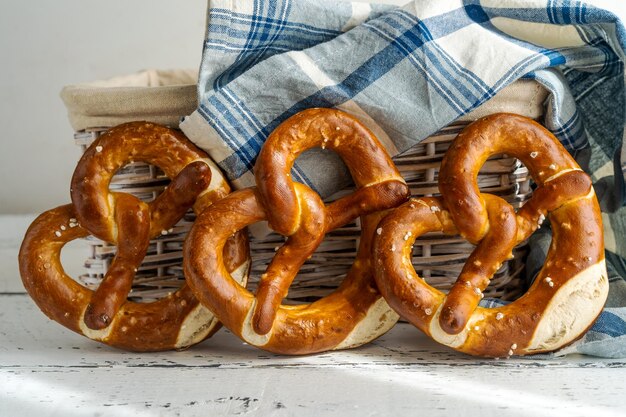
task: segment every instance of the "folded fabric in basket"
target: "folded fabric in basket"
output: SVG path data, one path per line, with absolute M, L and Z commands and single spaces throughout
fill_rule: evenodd
M 626 211 L 623 207 L 626 150 L 623 146 L 625 114 L 624 63 L 626 56 L 626 9 L 620 2 L 524 0 L 483 1 L 474 0 L 414 1 L 402 7 L 316 0 L 257 0 L 253 2 L 209 1 L 207 34 L 200 73 L 198 109 L 182 121 L 181 128 L 196 143 L 210 153 L 236 188 L 253 185 L 252 167 L 263 142 L 276 126 L 298 111 L 312 107 L 336 107 L 356 115 L 372 129 L 393 157 L 451 122 L 466 115 L 517 79 L 534 79 L 549 91 L 543 121 L 594 179 L 606 229 L 606 246 L 611 282 L 610 305 L 614 307 L 626 307 L 626 238 Z M 606 311 L 585 338 L 563 352 L 581 352 L 603 356 L 626 356 L 626 308 Z M 337 158 L 311 150 L 294 165 L 293 177 L 327 196 L 344 185 L 345 171 Z M 540 259 L 542 245 L 536 244 L 534 258 Z
M 98 127 L 108 127 L 127 122 L 141 120 L 149 121 L 174 127 L 178 126 L 180 115 L 187 114 L 197 108 L 197 98 L 195 93 L 197 82 L 197 70 L 176 69 L 178 70 L 145 70 L 130 74 L 99 81 L 65 86 L 60 95 L 67 109 L 69 121 L 75 131 Z

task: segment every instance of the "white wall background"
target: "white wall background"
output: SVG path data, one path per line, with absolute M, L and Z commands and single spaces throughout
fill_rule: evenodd
M 147 69 L 198 68 L 201 57 L 207 0 L 109 0 L 105 1 L 85 0 L 0 0 L 0 166 L 0 214 L 39 213 L 70 201 L 69 184 L 73 170 L 80 155 L 78 147 L 73 144 L 73 136 L 59 92 L 64 85 L 97 80 Z M 402 4 L 409 0 L 377 0 L 386 3 Z
M 109 0 L 105 1 L 83 0 L 34 1 L 0 0 L 0 127 L 0 214 L 37 213 L 69 202 L 69 182 L 80 152 L 73 142 L 73 132 L 67 120 L 65 108 L 58 93 L 64 85 L 101 79 L 149 68 L 195 68 L 199 66 L 204 34 L 204 25 L 207 0 Z

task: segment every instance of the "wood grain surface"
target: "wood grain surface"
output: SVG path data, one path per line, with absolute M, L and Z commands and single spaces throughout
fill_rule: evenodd
M 382 338 L 358 349 L 300 357 L 273 355 L 246 345 L 227 331 L 221 330 L 212 338 L 186 351 L 143 354 L 125 352 L 102 345 L 80 336 L 47 319 L 24 292 L 17 274 L 17 248 L 30 217 L 0 217 L 0 358 L 0 417 L 58 416 L 62 417 L 83 416 L 222 416 L 239 415 L 262 416 L 482 416 L 591 416 L 626 417 L 626 361 L 599 359 L 585 356 L 545 359 L 534 358 L 501 360 L 476 359 L 437 345 L 408 324 L 399 324 Z

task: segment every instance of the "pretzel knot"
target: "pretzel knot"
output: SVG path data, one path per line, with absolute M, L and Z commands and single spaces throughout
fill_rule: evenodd
M 532 120 L 512 114 L 496 114 L 476 121 L 461 132 L 445 155 L 439 176 L 439 185 L 442 197 L 413 199 L 396 209 L 380 223 L 381 235 L 376 238 L 374 253 L 377 260 L 376 281 L 385 298 L 397 312 L 437 341 L 463 352 L 475 355 L 498 357 L 552 351 L 580 337 L 600 313 L 608 294 L 608 281 L 604 259 L 603 236 L 600 212 L 590 179 L 551 133 Z M 550 220 L 553 237 L 544 266 L 526 294 L 510 304 L 496 308 L 483 308 L 478 305 L 491 278 L 505 260 L 512 257 L 512 249 L 531 235 L 541 224 L 548 215 Z M 459 233 L 477 246 L 448 294 L 444 295 L 418 277 L 410 262 L 413 243 L 418 236 L 431 231 L 440 231 L 451 234 Z M 501 198 L 479 192 L 477 184 L 478 171 L 489 156 L 503 152 L 516 157 L 525 164 L 537 185 L 532 197 L 517 213 Z
M 148 249 L 150 239 L 169 232 L 193 204 L 196 213 L 228 193 L 230 189 L 212 162 L 179 132 L 152 123 L 134 122 L 112 128 L 99 137 L 86 151 L 79 162 L 73 175 L 71 193 L 73 203 L 45 212 L 34 221 L 27 232 L 20 251 L 20 270 L 25 287 L 42 310 L 51 318 L 71 329 L 88 337 L 114 346 L 137 351 L 148 351 L 187 347 L 204 339 L 217 329 L 217 322 L 211 313 L 200 304 L 186 285 L 161 300 L 151 303 L 136 303 L 126 300 L 134 278 Z M 104 278 L 96 290 L 92 291 L 80 285 L 64 272 L 60 262 L 60 250 L 68 241 L 91 235 L 117 246 L 117 252 Z M 146 203 L 129 194 L 109 191 L 110 182 L 116 171 L 132 161 L 141 161 L 160 167 L 172 181 L 154 201 Z M 227 269 L 244 281 L 248 263 L 247 241 L 243 235 L 237 235 L 228 242 L 226 255 Z
M 283 123 L 270 135 L 260 153 L 255 166 L 256 188 L 238 191 L 217 202 L 199 216 L 186 241 L 184 252 L 185 273 L 196 296 L 232 331 L 250 344 L 278 353 L 301 354 L 358 346 L 382 334 L 394 324 L 398 317 L 383 300 L 374 284 L 371 260 L 371 243 L 376 224 L 382 216 L 380 211 L 397 206 L 409 197 L 408 187 L 374 135 L 350 115 L 331 109 L 310 109 L 295 115 Z M 288 306 L 281 303 L 301 266 L 314 252 L 327 232 L 346 224 L 362 215 L 361 239 L 356 259 L 341 286 L 332 294 L 309 305 Z M 255 296 L 234 281 L 223 265 L 221 250 L 227 237 L 246 226 L 267 219 L 270 227 L 288 237 L 285 244 L 280 248 L 262 276 Z M 292 181 L 290 174 L 295 159 L 304 151 L 314 147 L 330 148 L 341 156 L 350 170 L 357 189 L 354 193 L 325 206 L 320 197 L 308 187 Z

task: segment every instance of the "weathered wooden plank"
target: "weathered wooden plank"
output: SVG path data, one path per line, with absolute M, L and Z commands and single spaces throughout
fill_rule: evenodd
M 593 416 L 614 417 L 626 415 L 622 409 L 625 394 L 623 384 L 611 384 L 624 376 L 623 370 L 571 368 L 558 370 L 539 369 L 513 370 L 509 368 L 441 368 L 419 367 L 407 369 L 344 365 L 324 368 L 277 368 L 273 367 L 228 369 L 214 368 L 145 368 L 141 369 L 113 368 L 71 369 L 58 368 L 45 371 L 19 370 L 4 372 L 1 381 L 4 400 L 0 404 L 0 416 L 83 416 L 87 415 L 116 416 L 215 416 L 238 415 L 279 416 L 394 416 L 412 415 L 435 416 L 467 415 L 494 416 Z
M 367 346 L 353 350 L 301 357 L 289 357 L 270 354 L 246 345 L 224 330 L 200 345 L 185 351 L 143 354 L 125 352 L 104 346 L 77 335 L 48 320 L 26 295 L 0 295 L 0 416 L 179 416 L 235 415 L 286 416 L 336 416 L 419 415 L 542 416 L 626 416 L 626 387 L 623 383 L 626 373 L 626 361 L 602 360 L 580 356 L 548 360 L 516 359 L 495 361 L 472 358 L 436 345 L 407 324 L 400 324 L 385 336 Z
M 138 368 L 161 367 L 216 367 L 227 369 L 245 367 L 259 368 L 266 367 L 287 368 L 303 367 L 310 368 L 361 364 L 374 367 L 396 367 L 401 369 L 422 367 L 457 368 L 472 367 L 521 368 L 589 368 L 626 367 L 626 361 L 617 359 L 605 360 L 580 355 L 546 360 L 536 359 L 512 358 L 508 360 L 495 360 L 470 357 L 435 343 L 408 324 L 399 324 L 387 334 L 370 344 L 357 349 L 306 356 L 282 356 L 269 353 L 245 344 L 225 329 L 220 330 L 214 337 L 186 351 L 149 353 L 133 353 L 115 349 L 80 336 L 49 320 L 26 295 L 0 295 L 0 368 L 46 368 L 58 366 L 81 368 L 99 367 L 108 368 L 119 367 Z

